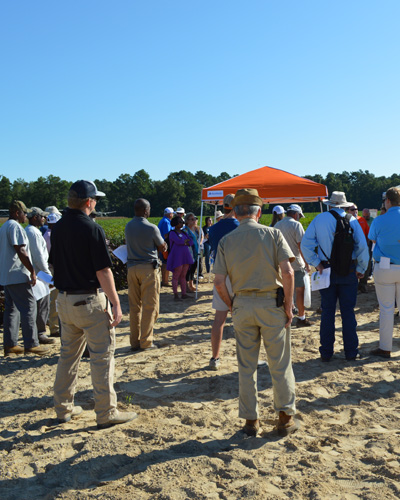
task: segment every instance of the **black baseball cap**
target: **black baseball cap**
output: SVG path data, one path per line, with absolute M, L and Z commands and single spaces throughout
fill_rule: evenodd
M 102 192 L 97 190 L 96 185 L 92 181 L 84 180 L 79 180 L 74 183 L 69 189 L 75 191 L 79 199 L 94 198 L 107 196 Z

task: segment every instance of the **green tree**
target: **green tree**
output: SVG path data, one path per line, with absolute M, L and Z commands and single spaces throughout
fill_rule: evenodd
M 7 209 L 8 209 L 9 205 L 12 200 L 12 185 L 10 181 L 7 177 L 1 175 L 0 180 L 0 208 Z

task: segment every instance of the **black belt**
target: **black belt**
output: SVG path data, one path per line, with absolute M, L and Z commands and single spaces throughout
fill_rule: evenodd
M 97 287 L 96 289 L 86 290 L 59 290 L 59 293 L 64 294 L 64 293 L 68 295 L 82 295 L 97 294 L 98 290 Z

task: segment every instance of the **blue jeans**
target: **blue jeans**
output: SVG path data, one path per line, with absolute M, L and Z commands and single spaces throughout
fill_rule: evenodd
M 211 248 L 210 244 L 206 243 L 204 243 L 204 256 L 205 260 L 206 272 L 209 273 L 210 271 L 210 256 Z
M 320 328 L 320 353 L 323 358 L 331 358 L 334 352 L 335 332 L 335 319 L 336 305 L 338 298 L 342 321 L 342 331 L 345 355 L 347 359 L 354 358 L 358 352 L 358 337 L 356 331 L 357 324 L 354 311 L 357 298 L 358 280 L 353 267 L 351 273 L 346 276 L 338 276 L 333 270 L 331 271 L 330 284 L 329 288 L 320 290 L 322 310 Z
M 36 301 L 34 297 L 30 283 L 22 283 L 18 284 L 8 285 L 4 286 L 5 298 L 5 308 L 3 321 L 4 333 L 4 347 L 12 347 L 18 345 L 19 331 L 20 322 L 25 349 L 28 349 L 39 345 L 37 327 L 36 323 L 37 309 Z

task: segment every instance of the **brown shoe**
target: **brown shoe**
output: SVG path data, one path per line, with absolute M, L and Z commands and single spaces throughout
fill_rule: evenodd
M 10 347 L 4 347 L 4 356 L 8 356 L 10 354 L 21 354 L 24 352 L 24 348 L 18 345 Z
M 314 325 L 314 322 L 309 321 L 306 317 L 304 320 L 302 320 L 299 318 L 297 318 L 296 325 L 297 328 L 308 327 Z
M 39 346 L 35 346 L 37 347 L 25 348 L 24 350 L 24 354 L 33 354 L 41 356 L 41 355 L 45 355 L 49 353 L 48 348 Z
M 300 428 L 300 422 L 290 415 L 288 415 L 283 411 L 279 411 L 279 418 L 277 426 L 277 431 L 280 436 L 285 436 L 294 432 Z
M 254 420 L 246 420 L 246 424 L 243 428 L 243 432 L 249 436 L 255 437 L 257 434 L 260 428 L 260 424 L 258 419 Z
M 388 359 L 391 357 L 391 351 L 386 351 L 379 348 L 378 348 L 371 351 L 370 352 L 371 355 L 382 357 Z
M 38 339 L 40 344 L 53 344 L 56 342 L 54 338 L 49 338 L 46 334 L 40 333 L 42 334 L 38 334 Z

